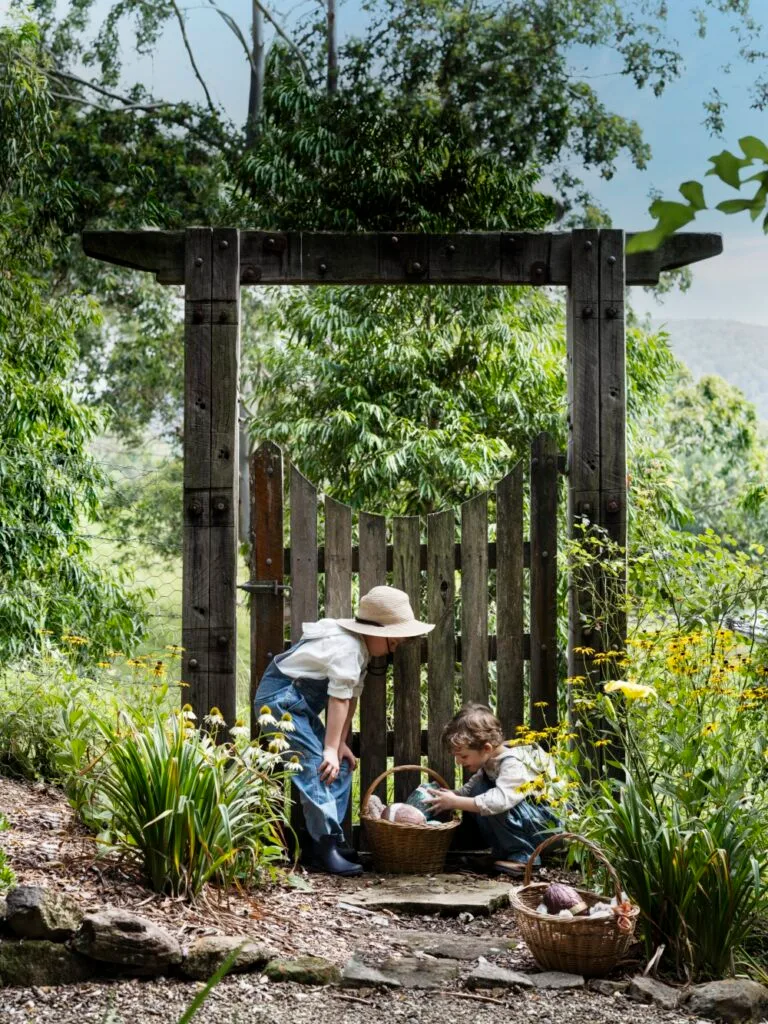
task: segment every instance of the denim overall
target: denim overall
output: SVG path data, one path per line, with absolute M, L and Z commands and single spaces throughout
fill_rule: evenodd
M 292 749 L 287 754 L 298 753 L 303 769 L 294 773 L 292 778 L 299 792 L 307 829 L 312 839 L 317 840 L 326 835 L 336 835 L 340 841 L 344 839 L 342 824 L 349 804 L 352 781 L 352 775 L 347 761 L 341 762 L 339 774 L 333 782 L 327 784 L 320 779 L 319 770 L 323 757 L 325 727 L 319 716 L 326 709 L 328 678 L 302 678 L 293 680 L 281 672 L 279 666 L 283 659 L 311 640 L 302 640 L 271 661 L 260 682 L 254 700 L 256 711 L 263 705 L 269 706 L 274 717 L 279 720 L 286 712 L 290 714 L 296 730 L 285 734 Z
M 493 815 L 475 815 L 475 820 L 483 838 L 492 848 L 494 855 L 498 858 L 522 863 L 526 863 L 534 850 L 552 831 L 561 827 L 560 823 L 553 811 L 547 804 L 528 799 L 524 799 L 514 807 L 502 813 Z M 473 796 L 486 792 L 495 787 L 495 783 L 484 771 L 480 785 L 473 792 Z M 536 858 L 535 865 L 540 864 L 540 858 Z

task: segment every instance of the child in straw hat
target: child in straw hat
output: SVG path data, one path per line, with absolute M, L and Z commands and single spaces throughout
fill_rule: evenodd
M 279 718 L 291 724 L 290 746 L 300 759 L 301 768 L 295 775 L 307 827 L 313 842 L 313 862 L 317 867 L 334 874 L 348 876 L 361 874 L 361 866 L 350 859 L 354 852 L 346 847 L 341 823 L 347 811 L 356 759 L 347 743 L 355 708 L 362 689 L 370 657 L 391 655 L 401 642 L 431 632 L 433 625 L 416 620 L 406 593 L 390 586 L 377 586 L 360 599 L 357 615 L 352 619 L 323 619 L 314 623 L 305 623 L 300 641 L 271 661 L 259 685 L 254 700 L 262 724 L 279 724 Z M 319 716 L 324 709 L 326 713 L 325 726 Z

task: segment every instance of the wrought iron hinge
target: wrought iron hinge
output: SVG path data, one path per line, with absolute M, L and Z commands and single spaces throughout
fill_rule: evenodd
M 290 594 L 291 590 L 291 586 L 280 583 L 276 580 L 266 581 L 249 581 L 236 587 L 250 593 L 262 593 L 266 592 L 271 593 L 276 596 L 282 592 Z

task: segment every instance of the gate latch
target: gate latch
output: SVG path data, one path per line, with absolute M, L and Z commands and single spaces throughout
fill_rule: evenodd
M 241 589 L 249 593 L 270 593 L 277 597 L 282 592 L 290 594 L 291 587 L 278 582 L 277 580 L 266 581 L 250 581 L 238 585 L 236 589 Z

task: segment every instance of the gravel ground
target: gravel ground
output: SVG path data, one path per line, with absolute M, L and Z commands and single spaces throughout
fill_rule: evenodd
M 446 1024 L 446 1020 L 460 1024 L 519 1024 L 629 1024 L 689 1024 L 693 1018 L 626 1001 L 623 997 L 606 998 L 588 992 L 506 995 L 493 1002 L 462 998 L 455 993 L 349 993 L 331 989 L 310 989 L 292 984 L 259 984 L 258 977 L 242 977 L 226 979 L 211 995 L 194 1019 L 201 1024 L 360 1024 L 392 1024 L 396 1022 L 425 1024 Z M 138 1024 L 145 1021 L 174 1024 L 201 985 L 158 980 L 151 982 L 125 982 L 106 985 L 91 984 L 46 990 L 12 989 L 3 993 L 0 1021 L 61 1024 Z
M 78 823 L 61 793 L 55 789 L 0 777 L 0 807 L 12 827 L 0 835 L 0 843 L 9 855 L 19 883 L 44 885 L 73 897 L 85 911 L 124 906 L 166 927 L 185 947 L 199 935 L 221 933 L 251 937 L 288 956 L 314 953 L 342 965 L 356 952 L 368 959 L 404 952 L 393 936 L 405 929 L 518 938 L 514 918 L 508 909 L 463 923 L 438 917 L 386 914 L 392 928 L 339 909 L 338 900 L 355 889 L 378 883 L 374 875 L 348 881 L 321 875 L 299 876 L 299 888 L 279 886 L 223 898 L 213 890 L 195 905 L 149 892 L 135 869 L 118 858 L 101 856 L 88 832 Z M 679 1024 L 692 1018 L 629 1002 L 623 996 L 605 997 L 588 991 L 473 994 L 447 990 L 442 992 L 372 992 L 368 990 L 315 989 L 291 984 L 274 984 L 253 974 L 224 979 L 194 1018 L 201 1024 L 365 1024 L 473 1022 L 479 1024 L 535 1021 L 539 1024 Z M 51 1022 L 57 1024 L 144 1024 L 175 1024 L 203 985 L 174 979 L 156 979 L 84 984 L 58 987 L 4 989 L 0 995 L 0 1022 Z M 493 959 L 500 965 L 529 971 L 536 967 L 523 942 L 515 950 Z

